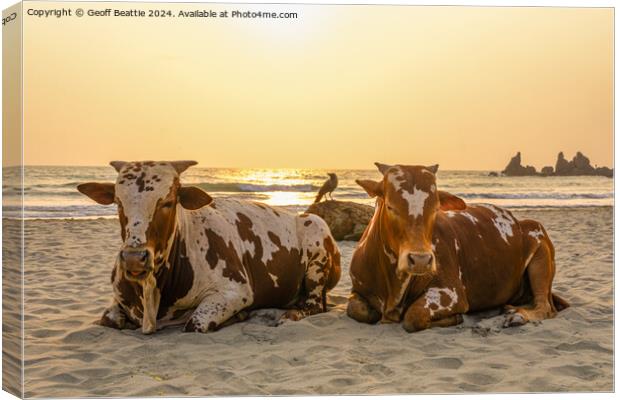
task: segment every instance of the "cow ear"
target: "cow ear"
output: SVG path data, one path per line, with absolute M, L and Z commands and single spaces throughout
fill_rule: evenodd
M 208 205 L 213 201 L 212 197 L 202 190 L 198 188 L 193 186 L 187 187 L 181 187 L 178 192 L 180 204 L 181 204 L 183 208 L 190 210 L 196 210 Z
M 466 204 L 464 200 L 456 196 L 444 191 L 438 191 L 439 200 L 440 202 L 440 206 L 441 210 L 445 211 L 456 210 L 463 210 L 467 208 Z
M 367 192 L 370 197 L 375 197 L 379 196 L 379 197 L 383 196 L 382 183 L 383 182 L 378 182 L 370 180 L 356 180 L 355 182 L 359 185 Z
M 113 167 L 114 167 L 116 171 L 120 173 L 120 170 L 128 163 L 124 161 L 111 161 L 109 164 Z
M 78 191 L 84 194 L 92 199 L 98 203 L 104 205 L 108 205 L 113 203 L 115 198 L 115 185 L 111 183 L 98 183 L 93 182 L 81 184 L 77 186 Z
M 434 165 L 428 166 L 425 168 L 434 174 L 436 174 L 438 170 L 439 166 L 440 165 L 436 164 Z
M 190 160 L 184 160 L 180 161 L 174 161 L 170 164 L 174 167 L 178 174 L 180 174 L 192 166 L 198 164 L 198 162 Z
M 390 168 L 393 166 L 391 165 L 385 164 L 377 162 L 373 163 L 384 176 Z

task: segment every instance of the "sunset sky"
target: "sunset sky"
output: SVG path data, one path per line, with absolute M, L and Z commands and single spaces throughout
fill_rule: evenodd
M 403 6 L 290 6 L 159 4 L 175 14 L 180 10 L 252 10 L 298 12 L 299 18 L 284 20 L 72 17 L 54 18 L 24 17 L 25 164 L 45 165 L 104 165 L 112 159 L 195 159 L 204 167 L 290 167 L 371 168 L 373 161 L 409 164 L 439 163 L 443 169 L 502 169 L 516 151 L 522 151 L 524 163 L 537 166 L 553 165 L 560 150 L 570 157 L 580 149 L 597 165 L 612 165 L 613 9 L 433 7 Z M 92 3 L 83 8 L 136 8 L 149 9 L 149 5 Z M 51 4 L 28 2 L 24 8 L 51 9 Z M 64 5 L 78 8 L 78 2 Z

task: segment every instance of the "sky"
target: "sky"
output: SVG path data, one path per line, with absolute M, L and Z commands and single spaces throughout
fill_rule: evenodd
M 24 25 L 24 101 L 25 163 L 33 165 L 105 165 L 111 160 L 153 160 L 196 159 L 203 167 L 304 168 L 371 168 L 374 161 L 405 164 L 440 164 L 442 169 L 501 170 L 518 150 L 522 152 L 523 163 L 537 166 L 554 165 L 559 150 L 569 158 L 579 149 L 596 165 L 613 165 L 613 13 L 612 9 L 466 7 L 166 4 L 175 16 L 179 10 L 255 10 L 298 13 L 298 19 L 168 18 L 123 18 L 89 17 L 41 18 L 25 16 Z M 87 8 L 149 8 L 148 4 L 89 4 Z M 29 2 L 27 8 L 50 9 L 53 5 Z

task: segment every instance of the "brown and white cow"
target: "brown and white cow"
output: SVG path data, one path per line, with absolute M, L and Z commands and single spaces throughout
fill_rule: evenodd
M 534 220 L 517 220 L 509 211 L 489 205 L 467 206 L 457 198 L 446 193 L 441 194 L 441 201 L 458 205 L 453 210 L 440 209 L 440 197 L 436 185 L 437 166 L 430 167 L 397 165 L 392 166 L 376 163 L 384 178 L 378 182 L 367 180 L 357 182 L 373 197 L 377 197 L 376 210 L 353 255 L 351 265 L 352 291 L 347 310 L 348 315 L 355 320 L 368 323 L 385 322 L 402 322 L 407 331 L 416 331 L 435 326 L 450 326 L 461 322 L 463 313 L 505 306 L 508 312 L 504 326 L 520 325 L 530 321 L 554 317 L 558 311 L 569 306 L 566 302 L 552 293 L 551 286 L 555 271 L 554 247 L 542 225 Z
M 146 334 L 166 325 L 185 323 L 185 330 L 204 332 L 220 328 L 223 324 L 245 319 L 248 310 L 259 308 L 288 308 L 283 317 L 296 320 L 305 316 L 326 311 L 326 292 L 335 286 L 340 277 L 340 254 L 325 222 L 317 216 L 306 214 L 299 215 L 259 203 L 229 199 L 213 199 L 199 188 L 182 186 L 178 175 L 197 162 L 193 161 L 147 162 L 111 162 L 119 174 L 116 183 L 86 183 L 78 186 L 79 191 L 101 204 L 117 204 L 123 243 L 112 272 L 113 304 L 102 313 L 101 324 L 119 329 L 139 325 Z

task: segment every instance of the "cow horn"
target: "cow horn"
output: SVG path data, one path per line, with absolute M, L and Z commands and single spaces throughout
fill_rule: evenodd
M 184 160 L 180 161 L 174 161 L 170 164 L 174 167 L 178 174 L 180 174 L 190 167 L 191 166 L 198 164 L 198 162 L 197 161 L 189 160 Z
M 117 172 L 121 172 L 119 171 L 128 163 L 124 161 L 111 161 L 109 164 L 113 167 L 114 167 Z
M 380 172 L 384 175 L 385 175 L 388 169 L 392 167 L 391 165 L 390 165 L 377 162 L 374 163 Z

